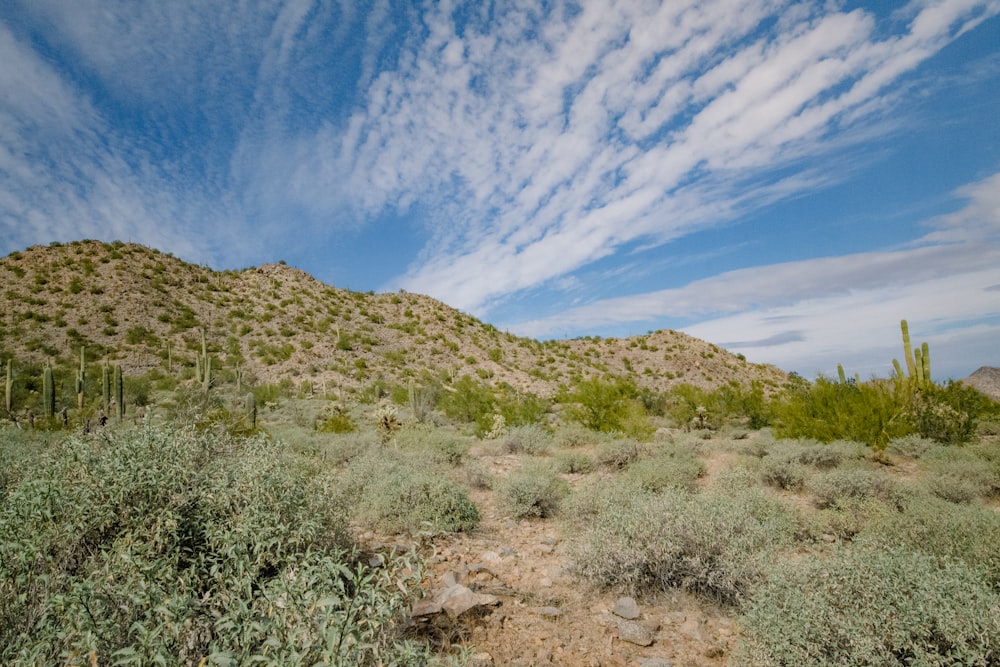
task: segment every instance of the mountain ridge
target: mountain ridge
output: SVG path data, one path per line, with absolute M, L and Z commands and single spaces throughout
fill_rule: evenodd
M 139 244 L 86 240 L 33 246 L 0 259 L 0 277 L 5 283 L 0 303 L 0 357 L 38 362 L 79 360 L 79 347 L 84 346 L 89 363 L 108 358 L 121 365 L 127 374 L 140 375 L 155 370 L 190 376 L 203 336 L 218 373 L 234 373 L 237 366 L 249 382 L 278 382 L 284 379 L 353 392 L 372 382 L 414 382 L 427 373 L 450 382 L 467 373 L 492 384 L 502 383 L 541 396 L 550 396 L 575 379 L 606 375 L 630 377 L 639 386 L 662 390 L 684 382 L 708 389 L 728 384 L 747 386 L 758 381 L 775 390 L 788 379 L 785 372 L 773 366 L 751 363 L 710 343 L 667 329 L 627 338 L 588 337 L 544 342 L 512 335 L 425 295 L 401 291 L 393 293 L 355 292 L 325 284 L 304 271 L 278 262 L 237 270 L 216 271 Z

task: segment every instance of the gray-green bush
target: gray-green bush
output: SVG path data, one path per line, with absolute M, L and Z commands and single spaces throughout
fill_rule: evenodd
M 742 623 L 747 640 L 730 664 L 764 667 L 955 665 L 988 667 L 1000 663 L 1000 595 L 983 582 L 978 573 L 957 561 L 939 561 L 925 554 L 899 548 L 885 550 L 854 547 L 838 550 L 824 558 L 808 558 L 780 563 L 745 608 Z
M 514 518 L 547 518 L 557 513 L 563 500 L 569 493 L 568 484 L 549 468 L 541 465 L 530 465 L 513 473 L 497 485 L 496 491 L 501 507 Z
M 355 553 L 346 535 L 345 512 L 331 479 L 283 456 L 281 445 L 259 436 L 246 440 L 196 430 L 163 427 L 104 432 L 94 437 L 72 437 L 37 456 L 8 490 L 0 509 L 0 661 L 6 665 L 69 664 L 297 665 L 324 662 L 346 665 L 373 665 L 385 660 L 414 665 L 425 664 L 430 657 L 426 646 L 400 641 L 396 629 L 419 577 L 420 561 L 411 556 L 374 571 Z
M 681 588 L 723 604 L 736 604 L 743 600 L 762 579 L 773 561 L 774 550 L 791 542 L 797 529 L 798 520 L 789 510 L 757 489 L 731 488 L 696 496 L 673 488 L 656 495 L 633 485 L 614 485 L 605 503 L 597 498 L 588 511 L 596 510 L 591 527 L 573 550 L 573 568 L 579 576 L 599 587 L 622 590 L 635 594 Z

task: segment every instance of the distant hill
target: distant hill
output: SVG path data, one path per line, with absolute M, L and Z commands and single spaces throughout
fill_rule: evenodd
M 72 363 L 84 345 L 89 363 L 107 357 L 121 364 L 126 374 L 138 375 L 153 371 L 191 376 L 204 330 L 209 350 L 220 373 L 233 373 L 238 363 L 248 381 L 277 383 L 283 380 L 354 391 L 379 380 L 389 383 L 407 382 L 427 372 L 448 382 L 466 373 L 546 397 L 575 378 L 609 374 L 631 377 L 640 386 L 662 389 L 684 382 L 707 388 L 733 383 L 745 386 L 756 379 L 777 388 L 788 376 L 773 366 L 754 364 L 701 340 L 668 329 L 623 339 L 586 338 L 543 342 L 511 335 L 429 297 L 411 293 L 357 293 L 327 285 L 300 270 L 279 263 L 235 271 L 215 271 L 134 243 L 82 241 L 32 247 L 0 259 L 0 358 L 22 361 Z
M 1000 368 L 983 366 L 969 376 L 961 381 L 963 383 L 974 388 L 989 397 L 996 401 L 1000 401 Z

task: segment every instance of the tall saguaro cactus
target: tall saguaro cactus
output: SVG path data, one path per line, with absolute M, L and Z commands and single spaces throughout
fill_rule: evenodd
M 123 418 L 125 413 L 123 382 L 121 365 L 115 364 L 113 374 L 114 396 L 116 416 L 119 420 Z
M 55 387 L 52 369 L 47 363 L 43 371 L 43 413 L 46 418 L 50 418 L 54 416 L 55 412 Z
M 76 388 L 78 408 L 79 410 L 83 410 L 84 398 L 84 386 L 86 374 L 85 361 L 85 347 L 81 345 L 80 352 L 80 365 L 77 371 L 76 378 Z
M 196 359 L 196 379 L 202 386 L 205 392 L 208 392 L 211 386 L 211 359 L 207 352 L 207 346 L 205 332 L 202 328 L 201 337 L 202 349 L 201 353 Z
M 109 413 L 111 404 L 111 374 L 109 368 L 108 360 L 106 359 L 104 364 L 102 367 L 101 388 L 102 404 L 103 411 L 106 415 Z
M 930 387 L 932 383 L 931 379 L 929 347 L 927 342 L 922 343 L 920 349 L 913 350 L 907 322 L 904 318 L 901 322 L 901 329 L 903 341 L 905 361 L 908 372 L 908 376 L 903 376 L 902 368 L 897 359 L 893 360 L 894 369 L 900 377 L 908 377 L 910 382 L 917 388 Z
M 5 397 L 5 406 L 7 414 L 11 414 L 13 405 L 12 404 L 12 362 L 9 358 L 6 363 Z
M 256 429 L 257 411 L 254 393 L 250 392 L 246 395 L 244 407 L 245 409 L 245 420 L 248 429 L 252 430 Z

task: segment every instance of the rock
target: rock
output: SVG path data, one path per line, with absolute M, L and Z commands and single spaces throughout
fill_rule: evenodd
M 650 646 L 654 641 L 653 633 L 646 627 L 634 621 L 626 620 L 621 620 L 618 624 L 618 634 L 620 639 L 627 642 L 641 646 Z
M 639 667 L 673 667 L 673 663 L 665 658 L 658 658 L 655 657 L 651 658 L 640 658 L 639 663 Z
M 450 571 L 445 573 L 442 577 L 442 581 L 445 587 L 450 588 L 454 587 L 460 584 L 461 578 L 461 574 L 453 571 Z
M 697 617 L 691 617 L 686 620 L 680 625 L 679 630 L 681 633 L 687 636 L 700 641 L 704 639 L 702 631 L 702 625 L 700 621 Z
M 553 546 L 557 545 L 559 543 L 559 539 L 552 536 L 545 535 L 540 538 L 541 543 L 546 545 Z
M 441 613 L 442 609 L 441 605 L 436 599 L 426 598 L 414 603 L 411 613 L 411 617 L 415 618 L 429 616 Z
M 562 616 L 563 611 L 556 607 L 550 606 L 543 606 L 541 607 L 529 607 L 527 610 L 532 613 L 542 616 L 552 618 L 556 618 Z
M 615 615 L 628 620 L 634 620 L 638 618 L 640 614 L 640 610 L 638 605 L 634 599 L 630 597 L 624 597 L 617 600 L 612 611 Z
M 487 551 L 482 553 L 480 559 L 485 562 L 495 565 L 500 563 L 502 559 L 500 554 L 494 551 Z
M 538 585 L 543 588 L 548 588 L 552 586 L 552 580 L 547 577 L 543 577 L 538 580 Z
M 666 619 L 668 623 L 675 624 L 679 624 L 684 622 L 687 617 L 685 613 L 680 611 L 674 611 L 666 614 Z
M 487 606 L 493 606 L 499 604 L 499 599 L 492 595 L 475 593 L 470 589 L 461 585 L 455 585 L 443 592 L 438 598 L 442 610 L 452 618 L 456 618 L 473 608 Z
M 488 652 L 479 652 L 470 657 L 469 667 L 493 667 L 494 663 L 493 657 Z

